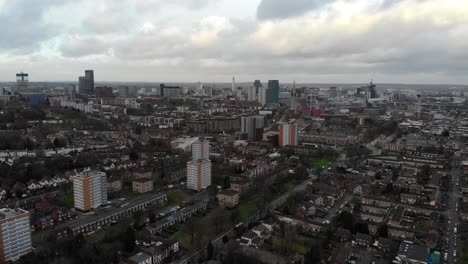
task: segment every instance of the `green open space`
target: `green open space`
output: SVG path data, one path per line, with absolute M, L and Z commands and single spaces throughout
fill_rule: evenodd
M 182 246 L 184 248 L 188 250 L 191 250 L 192 246 L 190 242 L 190 239 L 189 234 L 186 233 L 181 230 L 179 230 L 170 237 L 171 240 L 175 241 L 179 241 L 179 242 Z
M 141 194 L 136 192 L 130 191 L 132 192 L 128 192 L 127 195 L 127 199 L 130 200 L 137 198 L 137 197 Z
M 68 208 L 72 208 L 74 205 L 74 198 L 73 194 L 70 194 L 66 195 L 63 199 L 63 201 Z
M 327 159 L 319 159 L 321 160 L 316 160 L 311 163 L 311 167 L 315 169 L 321 169 L 329 166 L 332 162 L 331 160 Z
M 312 239 L 308 237 L 300 235 L 296 236 L 295 235 L 291 248 L 294 252 L 305 255 L 310 249 L 310 243 Z M 288 246 L 285 244 L 287 244 L 281 237 L 277 236 L 273 236 L 272 239 L 273 245 L 276 249 L 280 249 L 283 247 Z
M 180 203 L 183 199 L 183 198 L 182 194 L 176 191 L 172 191 L 168 193 L 167 194 L 168 202 L 169 204 L 173 204 Z
M 241 205 L 239 208 L 239 214 L 241 218 L 241 219 L 245 219 L 253 213 L 256 209 L 256 205 L 253 203 L 247 203 L 249 204 Z

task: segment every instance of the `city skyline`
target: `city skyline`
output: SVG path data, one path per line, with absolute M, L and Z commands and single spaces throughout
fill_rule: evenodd
M 41 1 L 36 5 L 19 1 L 0 1 L 0 22 L 5 25 L 0 32 L 6 41 L 0 42 L 0 81 L 10 81 L 15 73 L 23 71 L 31 74 L 31 81 L 59 81 L 76 80 L 85 68 L 96 71 L 96 81 L 172 81 L 189 82 L 204 81 L 227 82 L 235 75 L 237 80 L 276 79 L 286 83 L 326 83 L 331 82 L 362 83 L 372 79 L 387 83 L 468 84 L 468 70 L 465 28 L 468 22 L 468 4 L 463 1 L 419 0 L 397 1 L 382 0 L 378 1 L 315 1 L 293 0 L 286 4 L 276 0 L 237 1 L 217 0 L 164 2 L 157 0 L 140 2 L 128 1 L 101 1 L 97 4 L 92 1 Z M 18 23 L 23 27 L 14 27 Z

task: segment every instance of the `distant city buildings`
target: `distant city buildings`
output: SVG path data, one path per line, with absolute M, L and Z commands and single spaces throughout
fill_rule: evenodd
M 74 198 L 74 207 L 81 211 L 87 211 L 95 209 L 104 204 L 107 203 L 107 183 L 106 174 L 102 172 L 94 171 L 85 171 L 78 175 L 72 177 L 73 184 Z
M 260 105 L 263 106 L 267 103 L 266 94 L 267 93 L 266 90 L 267 90 L 266 87 L 261 86 L 259 87 L 258 88 L 258 95 L 257 100 Z
M 79 79 L 79 93 L 81 94 L 85 94 L 89 95 L 94 93 L 94 84 L 95 86 L 94 79 L 94 74 L 93 70 L 86 70 L 85 72 L 85 76 L 80 76 Z
M 5 263 L 8 261 L 13 261 L 17 260 L 22 256 L 32 251 L 31 232 L 30 228 L 29 213 L 28 211 L 21 209 L 16 209 L 4 208 L 0 210 L 0 263 Z
M 177 97 L 181 95 L 182 93 L 182 88 L 178 86 L 167 86 L 164 84 L 160 84 L 161 96 L 164 97 Z
M 257 141 L 262 139 L 263 135 L 263 130 L 265 121 L 264 120 L 265 116 L 251 116 L 247 117 L 241 117 L 241 133 L 246 135 L 247 136 L 247 140 L 252 141 Z
M 114 96 L 113 92 L 113 88 L 111 87 L 105 86 L 101 86 L 103 87 L 95 87 L 96 97 L 101 98 L 113 98 Z
M 209 159 L 209 141 L 197 141 L 192 144 L 192 161 L 187 162 L 187 188 L 199 192 L 207 188 L 211 185 L 211 162 Z
M 280 129 L 279 142 L 280 146 L 284 146 L 289 145 L 297 146 L 298 144 L 298 128 L 296 123 L 294 122 L 291 122 L 287 123 L 280 123 Z
M 269 80 L 268 83 L 268 88 L 266 91 L 266 103 L 279 103 L 279 95 L 280 91 L 279 82 L 278 80 Z
M 121 85 L 117 87 L 118 91 L 119 97 L 124 97 L 124 98 L 129 96 L 129 87 L 127 86 Z
M 28 88 L 29 78 L 29 77 L 28 73 L 25 73 L 21 72 L 16 74 L 16 78 L 18 91 L 25 90 Z

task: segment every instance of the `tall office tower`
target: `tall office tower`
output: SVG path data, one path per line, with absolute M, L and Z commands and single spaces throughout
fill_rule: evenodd
M 247 97 L 248 101 L 255 101 L 256 99 L 256 87 L 254 86 L 250 86 L 252 87 L 248 87 L 248 95 Z
M 69 97 L 69 99 L 73 100 L 76 99 L 76 85 L 72 84 L 68 84 L 67 87 L 67 93 Z
M 31 232 L 29 218 L 29 212 L 22 209 L 16 209 L 4 208 L 0 210 L 0 263 L 5 263 L 8 261 L 14 261 L 18 259 L 22 256 L 32 251 Z
M 235 78 L 234 76 L 232 79 L 232 92 L 234 95 L 236 91 Z
M 240 101 L 242 101 L 243 100 L 242 89 L 240 88 L 239 87 L 236 91 L 236 98 Z
M 421 105 L 421 95 L 419 94 L 417 94 L 417 101 L 416 110 L 417 118 L 420 119 L 421 117 L 422 106 Z
M 329 97 L 332 98 L 336 98 L 337 96 L 337 87 L 330 87 L 329 90 Z
M 261 140 L 263 134 L 264 122 L 264 116 L 250 116 L 248 117 L 241 117 L 241 133 L 247 134 L 247 139 L 250 141 L 256 141 Z
M 201 191 L 205 189 L 211 185 L 211 161 L 206 159 L 206 160 L 191 161 L 187 162 L 187 188 L 192 190 Z
M 213 88 L 209 86 L 205 86 L 207 87 L 204 87 L 205 92 L 204 92 L 207 97 L 212 97 L 213 95 Z
M 25 91 L 28 87 L 28 81 L 29 83 L 28 77 L 29 79 L 28 73 L 25 73 L 21 72 L 16 74 L 17 87 L 18 91 L 22 90 Z
M 377 98 L 376 87 L 376 85 L 371 81 L 370 85 L 368 86 L 367 97 L 368 99 L 372 99 Z
M 95 209 L 104 204 L 107 203 L 107 183 L 106 174 L 102 172 L 94 171 L 85 171 L 78 175 L 72 177 L 73 182 L 74 198 L 74 207 L 81 211 L 87 211 Z
M 199 95 L 204 95 L 203 83 L 202 82 L 198 82 L 197 85 L 196 94 Z
M 118 86 L 118 91 L 119 97 L 124 97 L 124 98 L 128 97 L 129 93 L 129 87 L 127 86 L 122 85 Z
M 298 133 L 297 124 L 293 122 L 290 122 L 286 123 L 282 122 L 281 124 L 280 122 L 280 129 L 279 142 L 280 146 L 292 145 L 297 146 L 298 144 Z
M 95 84 L 94 79 L 94 71 L 92 70 L 85 70 L 85 77 L 87 81 L 87 88 L 89 92 L 89 94 L 93 93 L 94 91 Z
M 209 159 L 209 154 L 210 148 L 209 141 L 206 141 L 202 140 L 204 141 L 197 141 L 192 144 L 192 160 L 195 161 Z
M 79 78 L 78 89 L 78 93 L 81 94 L 85 94 L 86 88 L 86 78 L 84 76 L 80 76 Z
M 92 94 L 94 91 L 94 74 L 93 70 L 85 70 L 85 76 L 80 76 L 79 79 L 79 93 L 82 94 Z
M 256 89 L 255 93 L 256 91 L 257 95 L 259 92 L 259 88 L 262 87 L 262 84 L 260 80 L 255 80 L 253 85 Z
M 260 85 L 259 89 L 257 101 L 258 101 L 260 105 L 264 106 L 266 103 L 266 91 L 267 89 L 265 87 L 261 86 Z
M 268 83 L 268 88 L 266 92 L 266 103 L 278 103 L 279 101 L 279 94 L 280 90 L 279 85 L 279 81 L 277 80 L 269 80 Z

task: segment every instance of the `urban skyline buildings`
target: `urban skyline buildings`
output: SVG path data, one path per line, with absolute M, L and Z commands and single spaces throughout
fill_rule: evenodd
M 268 83 L 268 88 L 266 91 L 266 103 L 278 103 L 279 101 L 279 96 L 280 90 L 279 81 L 277 80 L 269 80 Z
M 107 178 L 105 172 L 93 171 L 84 171 L 82 173 L 72 177 L 73 184 L 74 198 L 74 207 L 81 211 L 88 211 L 93 210 L 106 203 L 107 203 Z
M 28 211 L 21 209 L 16 209 L 4 208 L 0 210 L 0 263 L 5 263 L 8 261 L 15 261 L 20 257 L 32 251 L 32 245 L 29 215 Z
M 263 130 L 265 121 L 264 122 L 265 117 L 258 115 L 260 116 L 255 116 L 241 117 L 241 133 L 243 133 L 247 135 L 247 140 L 252 141 L 257 141 L 261 139 L 261 135 L 263 134 Z
M 85 76 L 80 76 L 78 81 L 79 83 L 79 94 L 86 94 L 88 95 L 94 93 L 94 88 L 95 84 L 94 79 L 94 71 L 92 70 L 85 70 Z

